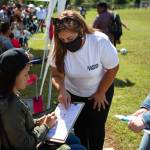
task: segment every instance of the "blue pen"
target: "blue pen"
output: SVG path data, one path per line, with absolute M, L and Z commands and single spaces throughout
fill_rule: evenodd
M 130 121 L 136 117 L 137 116 L 129 115 L 115 115 L 115 117 L 123 121 L 129 122 Z

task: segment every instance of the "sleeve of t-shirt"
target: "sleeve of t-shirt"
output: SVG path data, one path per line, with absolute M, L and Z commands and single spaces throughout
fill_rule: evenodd
M 102 64 L 105 69 L 111 69 L 115 67 L 119 64 L 119 60 L 116 48 L 113 46 L 109 39 L 105 38 L 104 38 L 99 42 L 100 52 L 100 59 L 102 60 L 100 60 Z

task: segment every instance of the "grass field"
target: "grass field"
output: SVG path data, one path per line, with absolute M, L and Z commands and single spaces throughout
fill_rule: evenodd
M 120 122 L 113 116 L 116 114 L 128 114 L 132 113 L 139 108 L 139 106 L 142 101 L 150 91 L 150 26 L 150 9 L 124 9 L 122 10 L 118 10 L 123 22 L 128 25 L 131 31 L 124 30 L 122 39 L 122 43 L 117 47 L 119 49 L 125 47 L 128 51 L 128 55 L 121 55 L 119 52 L 120 64 L 120 69 L 115 81 L 115 93 L 111 109 L 109 115 L 107 125 L 107 132 L 106 137 L 108 140 L 109 144 L 113 146 L 117 150 L 137 150 L 142 134 L 136 134 L 128 130 L 127 123 Z M 38 49 L 43 49 L 44 45 L 44 41 L 39 41 L 31 40 L 29 43 L 30 47 L 34 49 L 33 52 L 36 55 L 42 55 L 42 51 L 34 51 Z M 87 14 L 86 20 L 88 24 L 92 24 L 93 21 L 96 15 L 96 10 L 90 10 Z M 22 96 L 28 97 L 34 93 L 33 87 L 29 87 Z M 37 66 L 32 69 L 34 72 L 38 72 L 38 75 L 40 70 L 40 66 Z M 53 103 L 58 98 L 56 92 L 53 92 Z M 36 38 L 41 38 L 43 34 L 38 34 L 33 36 Z M 44 93 L 47 93 L 47 88 L 48 78 L 45 87 Z M 46 99 L 46 96 L 43 97 Z

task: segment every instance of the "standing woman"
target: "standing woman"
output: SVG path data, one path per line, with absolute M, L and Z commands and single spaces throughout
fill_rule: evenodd
M 58 99 L 60 103 L 64 104 L 65 107 L 68 108 L 71 101 L 80 102 L 85 102 L 85 105 L 74 127 L 75 133 L 80 139 L 82 144 L 90 150 L 102 150 L 104 141 L 105 133 L 105 124 L 111 103 L 113 96 L 114 90 L 114 86 L 113 81 L 115 77 L 118 70 L 118 66 L 119 61 L 115 47 L 111 43 L 106 35 L 100 32 L 88 27 L 81 15 L 74 11 L 69 10 L 62 13 L 59 18 L 54 18 L 53 23 L 55 28 L 54 31 L 54 38 L 55 44 L 53 56 L 51 64 L 52 68 L 52 80 L 54 85 L 59 93 Z

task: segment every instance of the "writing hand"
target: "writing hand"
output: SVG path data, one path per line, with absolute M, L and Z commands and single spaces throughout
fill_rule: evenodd
M 43 124 L 44 121 L 46 117 L 46 115 L 43 116 L 37 119 L 36 124 L 36 125 L 41 126 L 39 125 Z
M 49 114 L 45 117 L 45 119 L 43 123 L 50 127 L 51 128 L 56 124 L 57 120 L 56 114 L 53 112 Z

